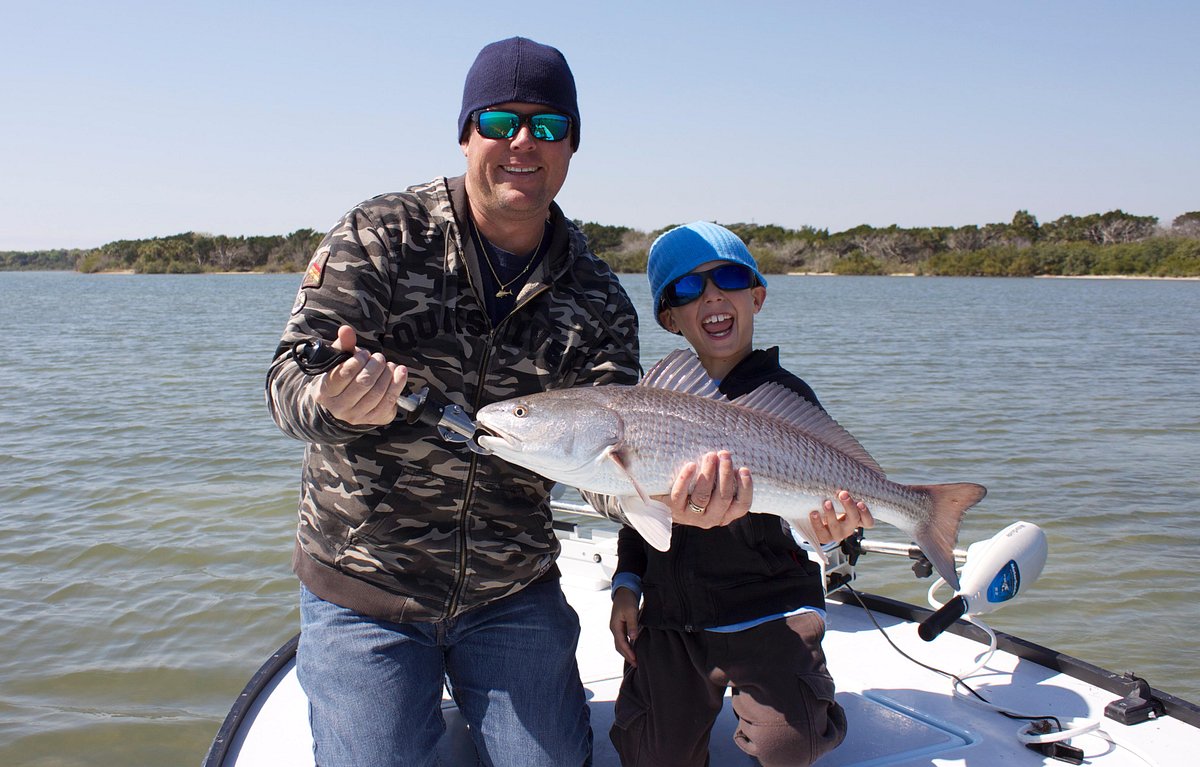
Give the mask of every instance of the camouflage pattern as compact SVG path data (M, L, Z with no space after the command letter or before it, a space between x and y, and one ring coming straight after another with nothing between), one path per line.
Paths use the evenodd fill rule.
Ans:
M273 419L287 435L306 442L294 569L305 584L320 597L373 616L395 621L439 621L512 593L552 572L559 546L552 530L548 498L550 482L524 469L441 440L432 428L399 419L386 427L355 428L337 421L314 401L316 378L305 377L288 354L297 340L319 338L332 342L341 323L355 328L361 346L409 368L409 392L428 385L431 400L458 404L470 415L486 404L524 394L563 387L636 382L638 375L637 319L633 306L608 266L589 252L584 235L552 205L553 246L519 294L514 312L494 328L475 286L481 284L478 255L463 227L468 212L463 178L441 179L369 200L349 212L326 236L313 258L267 378L266 397Z

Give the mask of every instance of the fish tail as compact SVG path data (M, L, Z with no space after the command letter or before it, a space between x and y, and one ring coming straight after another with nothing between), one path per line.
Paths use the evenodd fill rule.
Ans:
M986 494L986 487L973 483L951 483L934 485L913 485L913 489L928 493L932 503L929 521L917 529L914 536L917 544L945 581L957 592L960 586L955 567L954 550L963 516L966 510L978 503Z

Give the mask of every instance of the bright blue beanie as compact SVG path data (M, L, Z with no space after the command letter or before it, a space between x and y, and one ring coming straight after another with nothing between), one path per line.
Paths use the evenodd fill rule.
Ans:
M573 149L579 148L580 120L575 81L563 54L555 48L521 37L514 37L487 45L479 53L466 78L458 123L460 143L464 138L472 112L506 102L522 102L547 106L571 118L571 140Z
M694 270L702 264L716 260L728 261L744 265L753 271L759 283L765 287L767 282L759 270L755 260L742 240L730 230L716 224L704 221L698 221L668 231L658 237L651 246L648 257L647 273L653 298L653 310L658 321L663 291L670 282Z

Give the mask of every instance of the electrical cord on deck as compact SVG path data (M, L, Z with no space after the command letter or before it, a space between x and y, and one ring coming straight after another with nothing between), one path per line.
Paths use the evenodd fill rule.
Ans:
M989 647L976 658L976 665L967 671L956 674L934 667L913 657L899 647L880 624L857 590L847 583L842 586L853 596L875 627L898 654L918 666L952 680L952 696L956 699L991 710L1007 718L1029 723L1017 731L1017 740L1029 748L1043 755L1074 764L1082 764L1084 757L1083 750L1068 743L1068 739L1086 734L1095 733L1115 748L1124 749L1151 767L1158 767L1156 762L1136 749L1124 744L1118 744L1100 728L1101 722L1093 719L1073 728L1064 728L1062 722L1055 715L1028 715L1011 712L993 704L964 681L983 668L998 648L996 633L980 620L968 615L966 620L985 632L989 638ZM932 595L945 581L939 577L930 587L927 599L935 610L942 606ZM966 690L969 695L960 692L960 687Z

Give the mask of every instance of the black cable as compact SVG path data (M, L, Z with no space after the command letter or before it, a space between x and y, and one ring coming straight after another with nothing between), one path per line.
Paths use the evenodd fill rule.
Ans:
M998 713L1010 719L1038 722L1053 722L1057 732L1061 732L1063 728L1059 719L1054 715L1033 716L1017 714L1000 709L967 684L963 679L952 673L936 668L914 658L898 647L879 623L870 609L857 591L848 584L843 586L854 597L876 628L881 633L896 652L911 662L923 668L953 680L956 686L960 685L972 695L989 706Z

